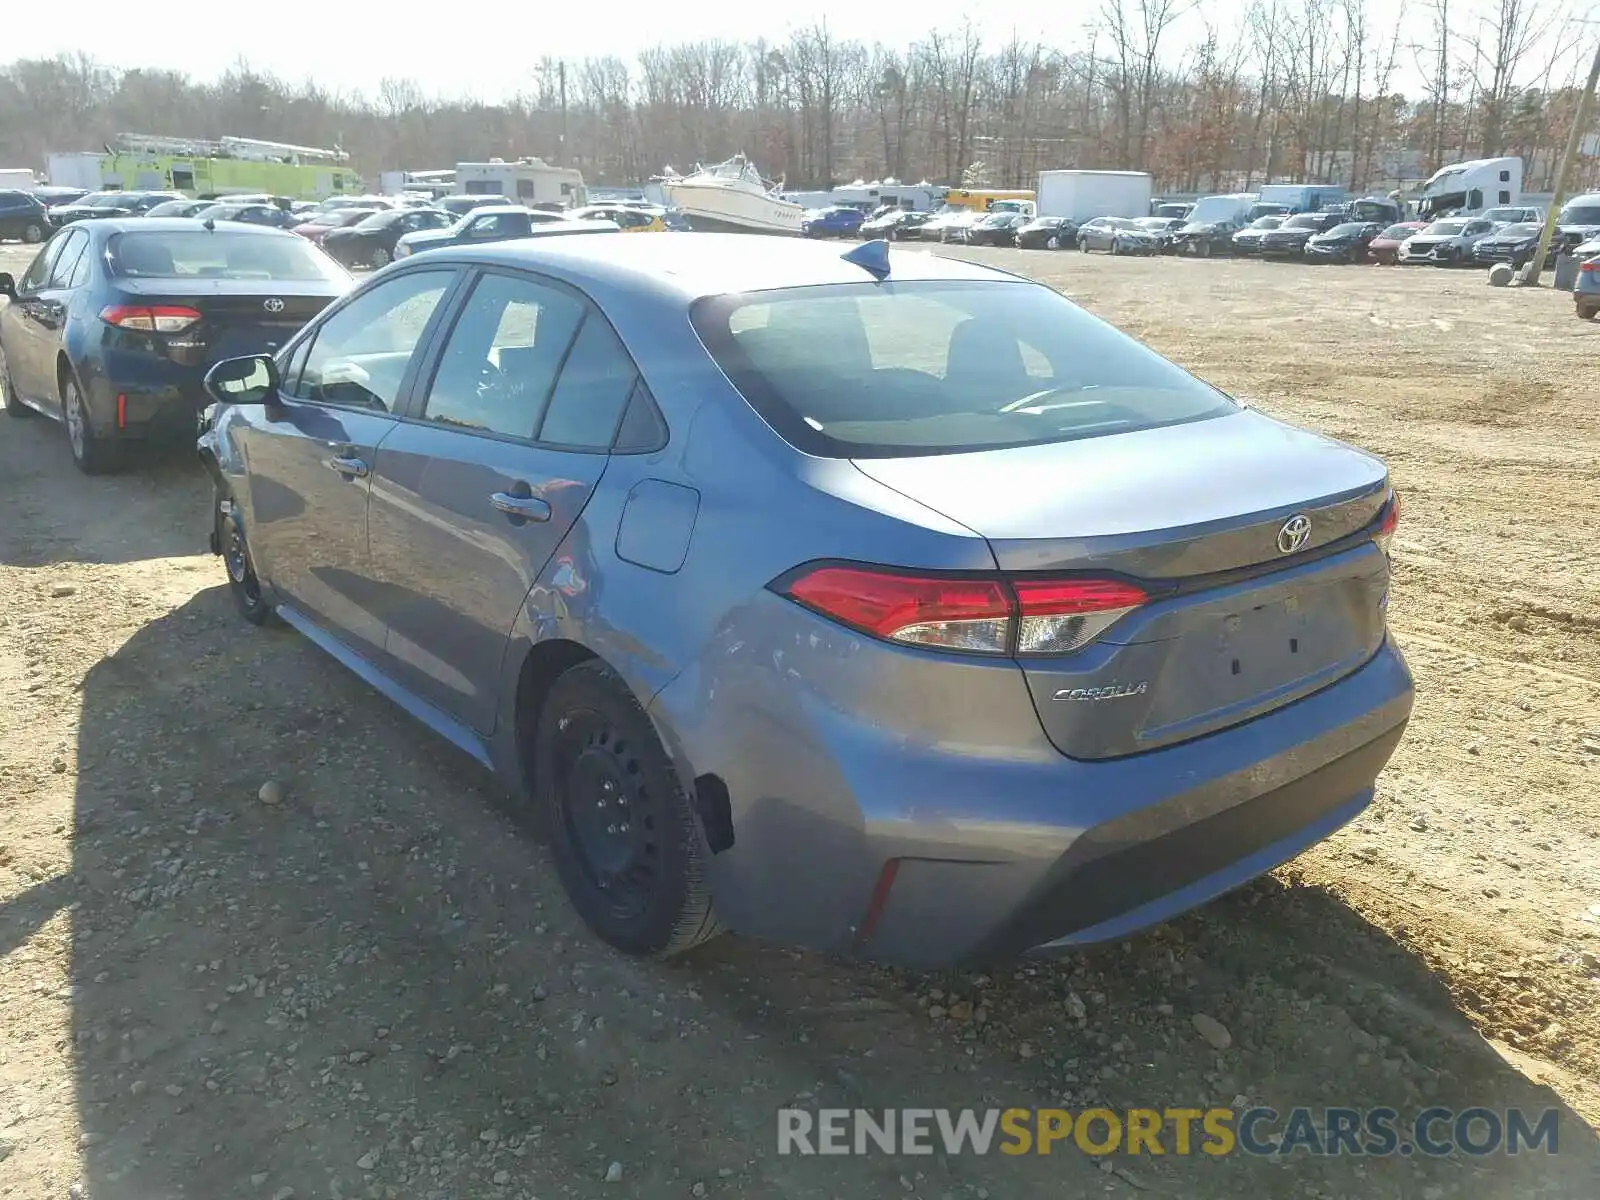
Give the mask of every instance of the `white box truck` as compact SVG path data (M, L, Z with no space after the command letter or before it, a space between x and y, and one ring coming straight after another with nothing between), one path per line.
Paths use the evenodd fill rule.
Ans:
M1148 173L1127 171L1051 170L1040 172L1037 191L1037 212L1039 216L1064 217L1080 223L1099 216L1143 217L1148 215L1152 192L1152 178Z
M30 189L38 185L38 181L31 168L0 168L0 188L9 189Z

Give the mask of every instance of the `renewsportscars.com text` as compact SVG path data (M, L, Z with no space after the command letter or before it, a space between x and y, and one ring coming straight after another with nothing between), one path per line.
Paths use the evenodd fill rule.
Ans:
M778 1109L778 1153L789 1155L1049 1154L1058 1151L1093 1155L1203 1155L1422 1156L1558 1153L1559 1111L1551 1108L1532 1114L1516 1109L1430 1107L1406 1118L1394 1108L1297 1107L1284 1113L1268 1108L1171 1108L1069 1110L1048 1108L966 1109Z

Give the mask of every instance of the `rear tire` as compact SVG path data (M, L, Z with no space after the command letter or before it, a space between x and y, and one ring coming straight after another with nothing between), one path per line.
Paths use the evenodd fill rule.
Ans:
M386 267L394 258L389 250L381 246L374 249L370 255L370 265L375 270Z
M1580 319L1589 320L1594 320L1600 316L1600 306L1578 307L1577 314Z
M648 717L627 685L606 664L591 660L570 668L555 680L541 707L534 748L534 793L564 888L583 919L603 940L626 954L661 958L678 954L712 938L721 931L713 911L701 832L690 800Z
M45 239L47 231L44 225L38 222L31 222L22 229L22 242L31 245L37 244Z
M1058 250L1061 244L1059 236L1051 235L1046 240L1045 245L1046 249L1053 251Z
M0 409L9 417L16 418L31 417L37 415L34 410L22 402L17 393L11 379L3 350L0 350Z
M99 475L113 472L119 467L121 458L119 445L96 434L92 427L87 408L81 389L71 371L65 371L61 383L62 420L67 432L74 464L86 475Z

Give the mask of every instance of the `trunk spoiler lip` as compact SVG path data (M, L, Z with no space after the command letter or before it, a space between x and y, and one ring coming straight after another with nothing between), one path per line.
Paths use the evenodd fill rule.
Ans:
M1003 580L1037 578L1063 579L1086 578L1113 580L1138 586L1147 593L1147 603L1176 598L1284 572L1339 555L1372 541L1393 501L1393 487L1385 482L1382 489L1386 498L1371 520L1360 528L1309 550L1227 570L1177 578L1148 578L1113 569L1094 567L1025 571L903 567L832 557L813 559L782 572L767 584L767 589L783 595L786 585L806 573L828 566L863 568L886 574L902 574L924 578L947 578Z

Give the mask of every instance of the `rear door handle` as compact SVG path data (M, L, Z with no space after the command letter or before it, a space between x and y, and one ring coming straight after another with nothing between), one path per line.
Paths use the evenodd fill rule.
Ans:
M369 465L359 458L348 456L336 456L327 460L327 466L331 469L347 478L364 478L369 475Z
M511 517L529 521L544 522L551 518L552 512L550 505L542 499L534 496L520 496L505 492L496 492L490 496L490 502L499 511Z

